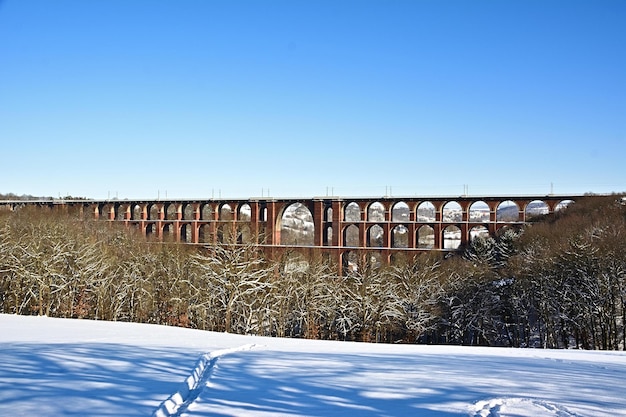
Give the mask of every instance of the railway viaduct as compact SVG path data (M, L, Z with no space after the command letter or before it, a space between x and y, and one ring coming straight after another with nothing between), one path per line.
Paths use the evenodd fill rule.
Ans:
M534 216L552 213L584 196L580 195L522 196L394 197L343 198L339 197L295 198L209 199L143 200L71 200L3 201L0 205L10 209L26 204L44 205L80 213L83 217L124 224L137 230L148 238L160 241L171 241L200 245L209 245L223 242L254 243L263 246L272 257L288 250L316 251L330 255L341 265L346 266L354 254L368 252L387 263L398 253L414 253L422 251L453 251L468 244L476 235L496 235L502 228L523 226Z

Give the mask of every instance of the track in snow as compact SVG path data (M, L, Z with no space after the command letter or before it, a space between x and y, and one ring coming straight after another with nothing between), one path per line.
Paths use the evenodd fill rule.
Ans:
M213 369L219 358L225 355L233 353L252 349L257 346L253 344L232 348L219 350L202 355L198 361L191 374L185 380L179 389L161 404L153 414L153 417L172 417L177 416L192 403L196 400L203 388L203 387L210 377Z
M474 404L470 412L470 417L506 417L523 416L546 417L581 417L580 415L569 411L563 406L537 399L517 398L495 398L493 399L480 401Z

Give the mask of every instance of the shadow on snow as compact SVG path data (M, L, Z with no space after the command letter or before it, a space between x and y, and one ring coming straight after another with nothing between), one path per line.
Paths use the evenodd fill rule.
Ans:
M150 415L158 405L174 391L194 365L197 357L186 351L171 349L138 347L118 344L77 344L5 343L0 346L0 414L9 416L14 409L26 411L26 415L101 416L117 416Z

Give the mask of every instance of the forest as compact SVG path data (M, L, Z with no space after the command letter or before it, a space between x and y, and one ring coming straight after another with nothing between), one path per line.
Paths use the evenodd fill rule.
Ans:
M350 274L338 275L336 265L321 255L305 259L295 252L278 259L265 259L262 249L253 244L219 244L206 247L147 241L130 230L104 221L85 220L47 208L26 207L13 211L0 211L0 313L161 324L223 332L288 337L394 343L412 343L624 350L626 345L626 199L620 195L586 197L556 213L541 217L522 229L507 228L495 238L474 238L469 246L457 252L427 253L404 259L397 258L393 265L379 265L362 253L358 267Z

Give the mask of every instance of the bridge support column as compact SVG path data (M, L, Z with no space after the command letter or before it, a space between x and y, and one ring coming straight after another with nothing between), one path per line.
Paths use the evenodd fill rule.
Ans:
M414 223L410 223L404 227L407 227L408 231L408 245L407 245L409 249L414 249L417 247L416 244L416 227Z
M460 228L461 234L461 239L460 243L461 247L466 247L470 241L469 236L469 230L468 223L464 222L458 226Z
M358 224L359 234L359 246L362 247L367 247L367 231L367 224L364 222L362 222Z
M442 235L443 229L440 222L435 224L433 224L434 238L434 249L439 249L439 250L443 248L443 242Z
M280 230L276 231L277 217L277 209L275 201L268 201L266 206L267 210L266 227L267 239L269 239L268 244L271 245L278 245L280 242Z
M255 243L259 243L259 222L260 210L258 201L251 201L249 204L251 213L250 214L250 225L249 223L251 238Z
M390 249L392 246L392 238L391 231L392 231L390 223L387 222L381 225L381 226L383 230L383 234L384 238L383 243L383 248Z
M177 242L181 242L181 224L179 220L172 222L171 227L173 228L174 236L174 241Z
M340 200L333 200L331 204L332 210L332 228L333 232L332 237L332 246L343 246L343 224L342 220L343 206L342 208L343 202ZM341 261L342 255L340 252L339 260Z
M325 230L324 224L325 206L323 200L313 200L313 210L312 214L314 226L314 237L313 246L324 246L324 236Z

